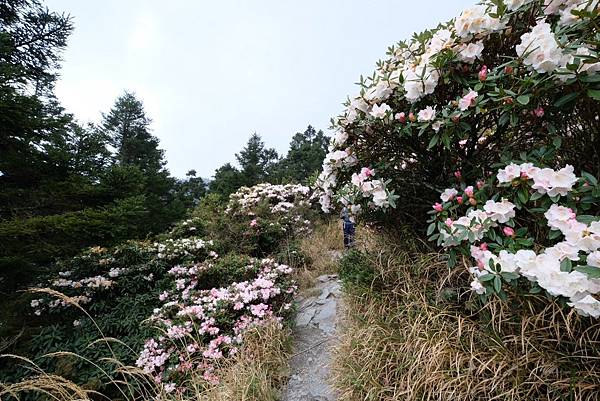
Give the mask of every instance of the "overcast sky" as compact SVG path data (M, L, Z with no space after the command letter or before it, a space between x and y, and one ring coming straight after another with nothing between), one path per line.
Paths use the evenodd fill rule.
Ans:
M293 134L303 130L309 124L326 131L330 118L341 112L343 99L357 91L356 82L361 74L371 75L377 60L383 58L389 45L458 15L461 10L474 4L477 0L212 0L45 0L50 10L71 13L76 27L65 53L61 80L57 83L56 92L63 105L81 121L98 121L124 90L133 91L142 99L152 121L153 133L160 138L172 174L182 177L190 169L196 169L202 177L211 177L216 168L233 159L253 132L260 133L267 145L284 153Z

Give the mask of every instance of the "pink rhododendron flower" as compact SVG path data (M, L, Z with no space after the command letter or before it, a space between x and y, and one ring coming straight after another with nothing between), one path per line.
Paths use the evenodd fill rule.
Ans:
M464 191L466 195L470 198L472 198L474 195L474 190L473 186L467 186Z
M396 113L395 118L397 120L401 122L399 123L405 123L406 121L406 116L404 112L399 112L401 113Z
M432 208L438 212L442 212L443 211L443 207L442 204L438 203L436 203L431 207L434 207Z
M457 196L456 199L458 204L463 204L463 197L461 196Z
M458 105L460 110L463 111L467 110L467 109L475 104L475 101L478 96L478 92L471 90L469 90L469 92L459 100Z

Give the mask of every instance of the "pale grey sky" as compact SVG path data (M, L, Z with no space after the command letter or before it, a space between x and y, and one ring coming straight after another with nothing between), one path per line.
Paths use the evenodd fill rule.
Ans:
M295 0L101 0L46 0L46 4L52 11L63 11L74 16L75 29L65 53L61 80L57 83L56 92L63 105L81 121L99 121L100 113L108 111L118 96L125 90L133 91L142 99L153 122L153 133L160 138L172 174L182 177L188 169L196 169L202 177L212 176L215 169L233 158L254 130L262 136L267 145L284 153L294 132L303 131L308 124L326 131L331 117L338 114L347 95L355 94L358 76L371 74L377 60L383 58L389 45L458 15L461 10L475 4L477 0Z

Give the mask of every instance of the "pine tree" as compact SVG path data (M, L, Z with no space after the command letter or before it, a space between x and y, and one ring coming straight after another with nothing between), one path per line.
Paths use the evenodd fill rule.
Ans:
M251 186L264 181L268 178L270 170L278 160L277 152L271 148L265 148L264 143L258 133L253 133L245 147L235 156L241 167L241 172L243 181L243 185Z

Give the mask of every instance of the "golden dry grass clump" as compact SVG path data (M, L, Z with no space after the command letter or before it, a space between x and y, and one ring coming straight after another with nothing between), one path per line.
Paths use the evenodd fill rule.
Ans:
M221 379L219 384L207 386L205 381L200 377L189 384L192 394L185 397L177 399L177 401L190 401L194 400L209 401L277 401L280 395L280 388L287 379L288 369L288 360L292 349L290 332L285 328L281 328L275 323L251 331L246 334L244 345L238 354L229 362L218 370L217 374Z
M314 279L320 275L334 273L338 270L338 260L343 250L343 233L341 223L335 219L319 222L311 234L301 239L298 247L307 260L304 266L297 267L296 278L301 288L309 287L313 285Z
M468 275L464 266L450 270L438 254L420 251L411 238L392 236L369 235L370 239L362 242L363 248L376 273L376 280L384 285L378 289L348 286L345 301L345 325L335 356L334 383L340 392L340 401L377 400L523 400L578 400L585 401L600 400L600 323L592 319L580 317L571 310L562 308L558 303L541 296L511 297L505 302L495 300L482 307L468 289Z

